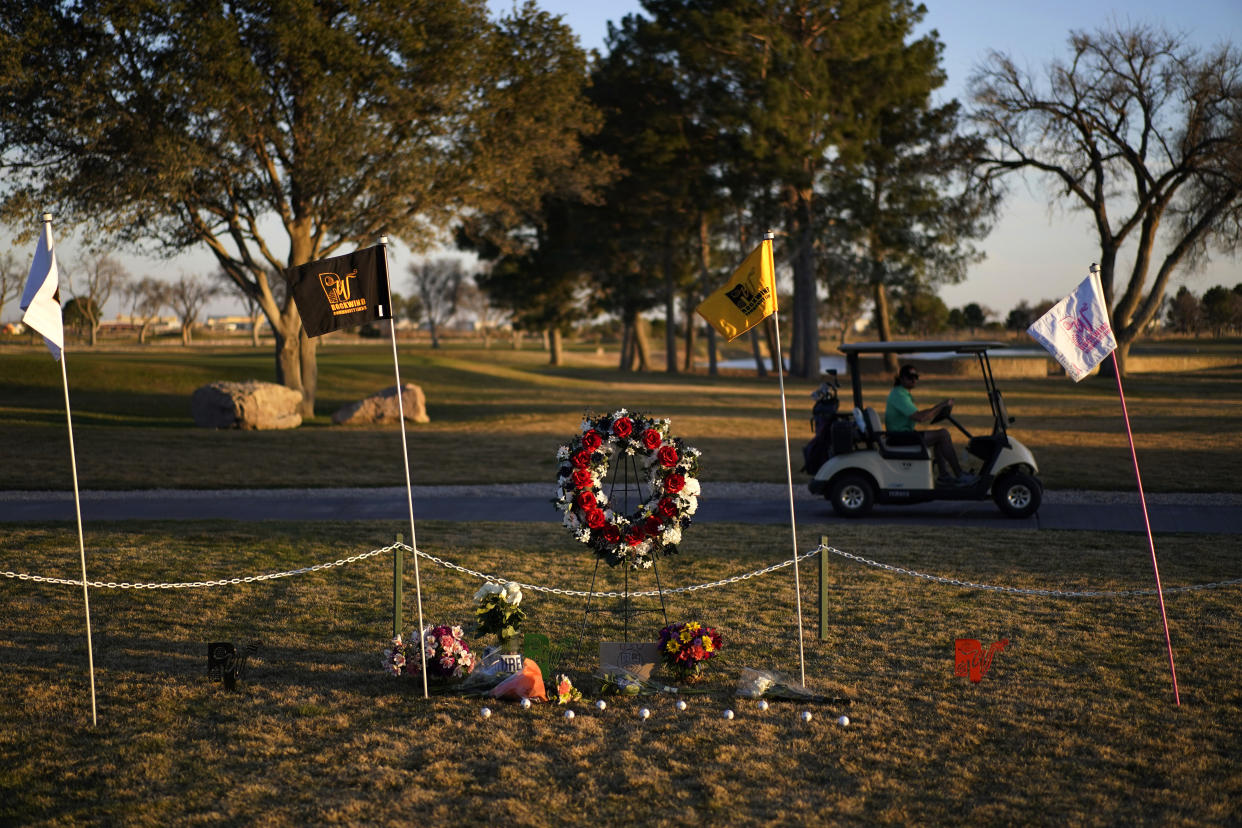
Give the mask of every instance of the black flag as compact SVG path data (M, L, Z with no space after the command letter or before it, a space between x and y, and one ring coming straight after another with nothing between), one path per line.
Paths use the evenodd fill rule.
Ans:
M389 286L385 253L382 244L346 255L323 259L286 270L285 274L308 336L312 337L379 319L392 319L389 303Z

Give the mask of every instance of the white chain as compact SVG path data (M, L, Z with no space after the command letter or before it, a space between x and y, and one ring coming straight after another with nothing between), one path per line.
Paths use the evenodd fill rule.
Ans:
M205 581L166 583L141 583L88 581L87 586L95 588L122 589L178 589L212 587L258 582L294 576L345 565L366 559L393 550L397 545L389 546L334 561L283 572ZM54 578L7 571L2 571L0 575L26 581L73 586L82 586L82 580Z
M608 598L631 597L650 597L702 590L728 585L763 575L792 565L794 562L791 558L765 568L713 582L669 589L632 592L617 591L599 592L574 590L529 584L519 583L520 589L574 597ZM507 582L508 579L476 571L439 558L419 550L417 554L421 557L445 567L491 582ZM797 556L799 562L819 554L820 549ZM400 544L407 551L413 551L408 545Z
M1033 589L978 583L924 573L872 560L828 546L822 546L798 556L797 561L803 561L825 552L893 573L953 586L1012 594L1067 598L1129 597L1155 595L1158 591L1152 588L1119 591L1085 590ZM214 587L267 581L314 572L357 562L397 549L409 552L416 551L408 545L399 542L388 546L334 561L283 572L205 581L167 583L87 582L88 587L115 589L176 589ZM712 582L668 589L631 592L617 591L595 592L519 583L524 590L574 597L606 598L631 597L651 597L703 590L729 585L771 573L794 564L790 559L753 571ZM418 550L418 556L444 567L490 582L503 582L509 579L476 571ZM12 579L70 586L81 586L82 580L55 578L0 570L0 575ZM1163 589L1166 594L1242 585L1242 578L1231 580Z
M977 583L923 573L875 561L830 547L821 546L817 551L829 552L838 556L890 572L953 586L1012 594L1034 595L1048 597L1073 598L1123 597L1157 595L1157 590L1153 588L1115 591L1089 590L1030 589ZM1165 594L1209 589L1242 584L1242 578L1232 580L1162 589Z

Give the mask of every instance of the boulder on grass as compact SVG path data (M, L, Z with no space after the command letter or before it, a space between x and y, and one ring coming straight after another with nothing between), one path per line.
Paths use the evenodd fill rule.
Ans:
M299 409L302 402L301 392L279 384L251 380L243 382L215 382L199 388L193 394L191 404L194 421L199 427L223 429L266 430L296 428L303 422Z
M340 425L396 424L399 420L397 388L395 384L360 401L343 406L332 415L332 423ZM420 386L410 383L404 383L402 392L401 403L406 421L421 423L430 422L426 413L424 394Z

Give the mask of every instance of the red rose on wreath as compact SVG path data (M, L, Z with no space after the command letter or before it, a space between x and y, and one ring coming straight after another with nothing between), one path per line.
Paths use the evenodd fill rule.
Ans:
M623 417L614 421L612 427L613 434L620 439L626 439L632 434L633 428L632 421L628 418Z
M675 494L681 491L685 485L685 479L683 475L674 473L669 475L665 481L665 491L671 494Z
M659 432L654 429L646 429L641 436L641 441L645 449L649 451L653 451L660 447L662 442L662 438Z
M666 497L661 499L657 507L658 513L665 518L670 518L676 516L678 509L674 500Z
M572 481L577 489L590 488L593 484L593 477L589 468L575 468L572 474Z
M593 453L602 446L602 437L594 430L589 430L583 434L582 441L583 448L587 451Z
M633 527L626 533L626 541L629 546L636 546L640 544L645 540L646 536L641 527Z
M643 530L649 535L654 536L658 534L662 527L662 522L658 517L650 516L643 521Z
M579 468L584 468L590 465L591 459L591 453L585 450L581 450L571 455L571 462L574 467Z
M576 504L585 511L589 512L593 510L599 510L594 492L588 489L585 489L578 492L575 498Z
M672 467L676 466L679 460L679 456L676 450L673 446L666 445L659 448L657 458L660 464L665 467Z
M604 527L607 522L607 518L602 510L597 509L587 509L586 514L587 524L590 529L600 529Z
M620 531L616 525L607 525L602 530L603 537L606 542L610 544L615 544L619 542L621 537Z

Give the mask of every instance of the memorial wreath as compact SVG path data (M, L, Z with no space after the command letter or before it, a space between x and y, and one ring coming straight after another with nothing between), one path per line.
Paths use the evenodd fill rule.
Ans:
M563 514L563 522L580 542L591 546L597 556L613 566L624 562L634 569L650 568L658 556L677 553L677 545L697 508L700 486L697 478L699 451L668 435L670 420L644 417L621 409L611 414L584 419L580 434L557 451L559 461L557 507ZM603 482L613 460L622 463L633 457L650 495L629 515L618 514L612 507Z

